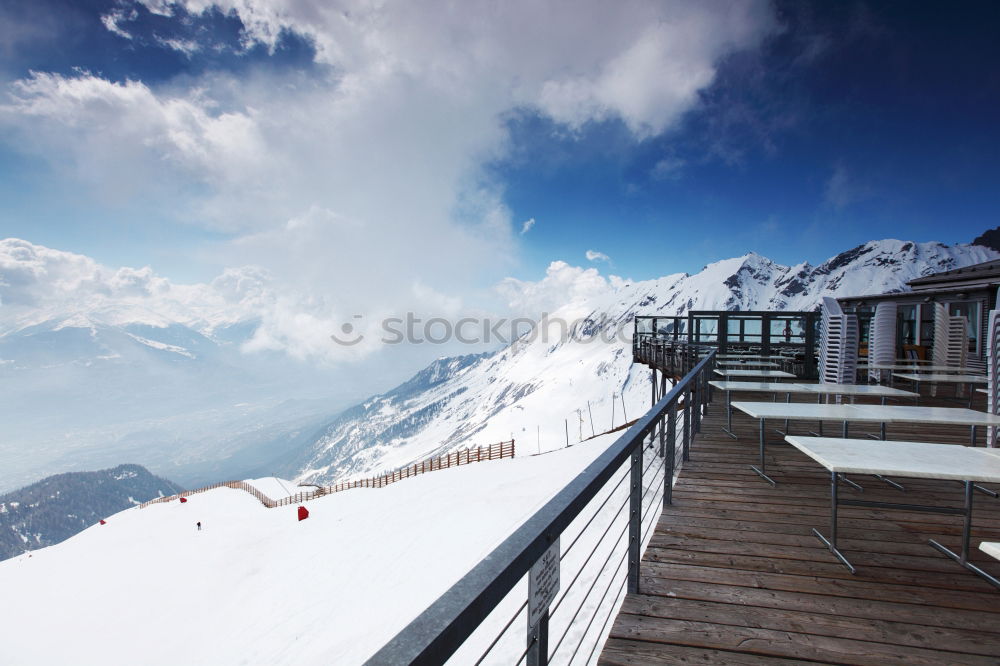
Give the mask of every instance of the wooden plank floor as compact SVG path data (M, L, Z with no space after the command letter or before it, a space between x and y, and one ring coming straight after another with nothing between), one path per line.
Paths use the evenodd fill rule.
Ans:
M721 433L724 417L719 393L675 485L674 503L663 512L642 563L639 594L628 594L600 659L601 664L740 664L783 663L894 664L1000 664L1000 591L928 546L927 539L935 538L958 551L962 517L847 507L840 509L840 547L858 570L854 576L810 533L813 526L829 533L829 478L825 470L769 431L768 470L779 486L772 488L748 468L757 457L758 423L739 413L733 416L738 442ZM962 484L904 479L905 494L871 477L856 477L865 489L863 495L842 486L842 497L857 496L873 500L962 506ZM976 492L973 536L974 562L1000 577L1000 563L978 551L979 540L1000 540L1000 501ZM889 429L889 439L968 444L968 427L894 426ZM767 400L765 394L734 394L734 400ZM850 436L858 437L876 428L854 425ZM950 402L921 399L921 404L958 406ZM805 424L792 422L792 433L805 433ZM839 424L829 423L828 435L839 433Z

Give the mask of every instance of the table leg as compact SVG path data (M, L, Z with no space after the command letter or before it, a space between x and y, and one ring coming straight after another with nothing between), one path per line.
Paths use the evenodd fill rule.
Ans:
M823 428L822 420L818 420L818 426L817 431L810 431L809 434L816 436L823 436L822 432ZM822 404L824 395L821 392L817 397L817 404Z
M784 421L784 430L780 430L776 429L775 431L779 434L786 437L789 433L789 425L790 421L786 418ZM789 391L786 395L786 404L791 402L791 394Z
M766 419L762 418L759 421L759 451L760 459L759 461L760 467L751 466L751 469L773 486L776 486L776 482L766 474L765 447Z
M731 396L731 392L728 388L725 392L726 398L727 426L721 430L734 439L739 439L732 430L732 415Z
M969 481L964 481L965 489L964 518L961 551L960 555L955 553L935 540L929 540L930 545L939 551L986 580L993 585L1000 588L1000 580L987 573L969 561L971 526L973 503L973 483Z
M840 480L854 488L860 492L864 492L864 488L849 478L845 475L841 474L840 476Z
M997 492L984 487L977 484L973 484L973 488L974 490L995 498L1000 498L1000 493ZM970 425L970 446L975 447L977 439L977 425Z
M839 550L837 546L837 522L838 500L838 474L835 472L831 472L831 508L830 539L825 538L820 531L813 527L813 532L821 541L837 558L841 563L845 565L852 574L856 573L855 568Z

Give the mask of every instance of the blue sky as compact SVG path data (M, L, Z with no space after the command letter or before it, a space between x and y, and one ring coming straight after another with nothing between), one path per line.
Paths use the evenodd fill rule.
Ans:
M356 274L386 247L378 288L420 283L445 297L457 279L484 289L506 275L537 280L556 259L634 278L697 270L707 262L754 250L782 263L815 262L867 240L886 237L963 243L1000 223L1000 123L1000 7L993 3L832 2L724 3L696 3L622 3L610 20L599 6L512 4L494 28L476 21L477 3L460 10L435 4L355 20L361 8L256 0L254 17L229 0L208 8L159 0L43 0L0 4L0 234L89 255L108 265L148 266L174 280L208 280L227 266L249 262L294 275L302 265L343 262ZM678 14L696 27L648 37L650 11L668 24ZM357 105L372 103L369 125L336 106L358 89ZM343 260L310 252L323 245L350 248ZM292 227L317 233L282 245ZM325 270L307 273L313 280L345 280ZM606 254L611 261L587 262L588 249ZM411 266L404 257L410 249L425 260ZM643 39L654 45L654 57L643 59ZM595 18L566 18L573 6ZM441 258L462 252L467 262ZM473 65L455 64L467 52Z
M712 257L735 256L749 248L785 263L822 260L834 251L880 237L965 243L1000 222L1000 127L996 114L1000 104L1000 5L958 3L965 11L933 11L919 3L845 3L782 4L785 32L766 41L761 49L733 55L724 62L715 81L677 128L640 142L631 141L616 123L593 127L585 139L555 140L552 125L530 117L517 124L516 137L542 155L500 168L510 183L508 198L514 210L550 223L537 226L547 245L530 248L538 260L576 224L603 237L599 246L629 273L655 275L663 263L678 262L689 270ZM596 241L581 233L574 249ZM658 178L656 164L664 160L670 168Z

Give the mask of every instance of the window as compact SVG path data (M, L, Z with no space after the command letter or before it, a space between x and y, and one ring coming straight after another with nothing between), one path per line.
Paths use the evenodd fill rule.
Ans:
M900 319L901 338L903 344L912 345L917 344L917 339L916 335L917 329L917 305L900 305L898 308L898 315Z

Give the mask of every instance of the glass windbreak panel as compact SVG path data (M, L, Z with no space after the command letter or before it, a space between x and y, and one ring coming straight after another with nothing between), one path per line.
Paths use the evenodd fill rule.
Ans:
M917 322L917 305L900 305L898 311L900 333L903 344L911 345L916 344Z
M805 324L803 318L780 318L772 319L769 323L770 340L772 344L784 342L787 343L803 343L805 335Z
M650 334L654 329L655 319L644 317L636 317L636 332L639 334Z
M694 318L694 342L716 342L718 333L718 318Z
M964 316L967 321L968 349L971 353L978 350L980 302L960 302L947 304L950 316Z
M738 318L730 318L728 328L729 342L749 342L760 343L762 335L762 320L759 318L751 318L742 317Z
M684 320L676 318L657 318L657 335L661 337L676 338L679 334L683 333L685 328L684 324Z

